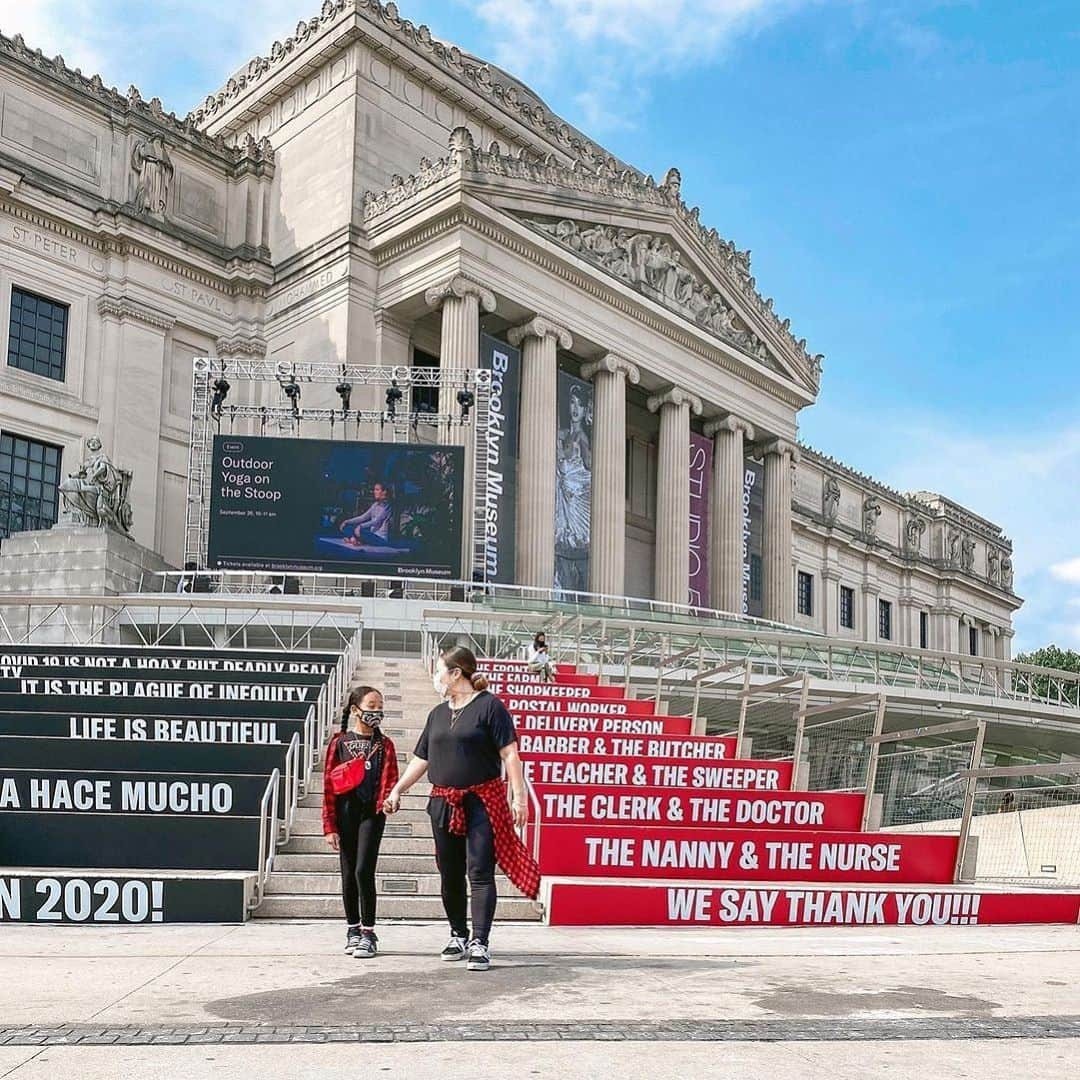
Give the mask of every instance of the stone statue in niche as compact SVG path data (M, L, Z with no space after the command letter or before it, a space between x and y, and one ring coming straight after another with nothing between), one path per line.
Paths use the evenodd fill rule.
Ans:
M822 503L822 511L825 521L831 524L838 520L841 495L841 489L838 481L835 476L827 475L823 478Z
M882 512L881 504L875 496L869 496L864 499L863 506L863 534L866 539L873 539L877 532L878 520Z
M115 466L103 451L101 440L95 435L86 440L86 456L79 469L60 484L60 491L62 506L61 525L109 528L124 534L130 534L133 517L130 501L131 471Z
M1003 587L1011 590L1013 585L1013 566L1011 558L1007 555L1003 555L1000 564L1000 580Z
M136 209L158 218L164 218L168 207L169 190L174 172L174 167L161 135L138 140L132 151L131 166L136 176L134 203Z
M921 540L927 526L925 520L916 516L909 518L906 524L905 533L906 544L909 551L915 553L919 552L921 545Z
M950 566L955 566L959 565L962 538L959 530L954 529L949 531L947 539L946 564Z
M975 552L976 542L970 537L964 536L961 542L961 568L966 571L970 571L973 569L975 560Z
M987 580L992 583L996 583L999 578L1000 574L1001 552L993 548L988 548L987 553Z
M709 283L701 281L667 239L651 233L632 233L625 229L599 224L582 226L567 218L555 222L535 218L533 223L560 242L662 304L685 315L696 324L743 349L765 366L779 371L779 365L765 341L749 328Z

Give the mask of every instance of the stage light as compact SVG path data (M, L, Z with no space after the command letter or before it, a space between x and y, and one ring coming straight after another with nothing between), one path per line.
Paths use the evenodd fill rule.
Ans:
M212 398L210 408L211 415L217 420L221 419L224 403L227 398L231 388L230 384L223 374L212 383Z
M278 376L281 388L289 403L294 416L299 416L299 403L301 395L301 389L295 378L295 374L290 374L286 380L282 375Z
M475 403L475 395L470 389L462 389L457 394L457 401L461 409L461 420L466 422L469 418L470 412Z
M336 385L335 391L341 399L343 413L347 413L350 408L352 384L343 380Z
M385 396L387 411L389 418L393 420L396 416L397 404L401 401L404 395L398 384L396 379L392 379L390 387L387 388Z

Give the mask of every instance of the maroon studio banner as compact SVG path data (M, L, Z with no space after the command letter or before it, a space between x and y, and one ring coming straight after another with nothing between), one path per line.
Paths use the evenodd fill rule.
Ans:
M727 888L626 884L577 884L553 882L548 910L550 925L567 926L610 925L690 926L933 925L990 925L1080 922L1080 893L1035 893L1011 894L932 890L815 889L806 887L764 888Z
M598 790L581 791L570 785L534 784L542 822L588 825L624 824L635 825L661 825L668 829L673 827L768 828L856 831L860 829L864 800L858 793L834 793L779 792L767 795L743 792L695 793L656 788L615 787Z
M706 829L682 829L660 832L653 828L620 825L596 826L550 824L540 827L540 870L547 876L649 878L711 880L893 883L898 884L949 884L953 879L958 843L958 836L923 834L793 833L784 830Z
M619 759L603 756L546 755L538 759L523 757L524 775L533 784L559 784L649 787L656 787L726 792L733 790L777 791L791 788L792 763L733 759L716 762L688 762L682 759L627 758Z
M690 735L692 723L689 717L648 716L644 717L577 716L562 714L542 714L527 712L514 714L516 731L533 733L552 732L582 733L606 735L659 736Z
M709 495L712 477L713 445L712 440L692 432L690 436L689 509L689 565L688 602L691 606L706 608L710 606L709 575Z
M649 758L680 759L715 761L730 759L735 753L736 740L729 738L698 736L626 736L620 735L532 733L518 731L518 749L523 759L535 755L596 756L612 756L631 759Z

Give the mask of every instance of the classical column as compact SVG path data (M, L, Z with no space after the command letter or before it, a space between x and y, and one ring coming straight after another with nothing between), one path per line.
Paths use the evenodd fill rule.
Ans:
M476 370L479 366L480 309L487 313L495 311L496 299L491 291L461 275L456 275L427 290L425 299L429 307L441 309L440 371L447 372L453 370ZM465 447L465 467L462 515L462 562L460 575L463 580L471 580L474 525L473 505L475 488L473 463L475 455L474 427L450 428L448 441ZM439 411L441 415L455 415L459 407L456 400L459 387L444 383L440 386Z
M508 332L509 344L522 349L519 431L518 498L516 532L516 577L518 584L551 590L554 582L555 536L554 528L557 421L557 351L572 347L572 336L564 328L542 317L537 317Z
M710 578L711 606L727 612L738 613L743 612L743 479L745 464L745 441L755 439L753 426L730 414L722 419L709 422L705 427L705 435L714 439L712 483L710 495Z
M625 592L626 497L625 492L626 434L626 383L638 384L640 376L638 368L622 357L609 353L600 360L584 365L582 377L594 381L590 566L590 592L621 597Z
M799 451L796 445L784 439L774 439L762 448L764 460L764 477L763 550L762 554L764 618L789 624L793 618L792 527L792 467L799 459Z
M440 309L442 313L440 359L440 369L444 371L475 369L479 367L479 320L481 308L486 314L496 310L496 299L491 291L462 275L455 275L426 291L425 299L429 307ZM458 388L444 385L440 391L439 412L451 416L458 408L456 398Z
M690 413L700 414L702 410L701 398L675 385L664 393L648 398L649 411L660 414L660 431L657 476L655 572L655 599L668 603L686 604L689 598L690 542L689 520L690 504L689 476L690 460Z

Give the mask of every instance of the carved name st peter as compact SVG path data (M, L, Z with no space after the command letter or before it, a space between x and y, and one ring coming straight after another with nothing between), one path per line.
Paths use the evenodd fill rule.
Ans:
M665 237L645 232L637 232L602 224L585 224L566 219L556 220L532 219L530 223L591 262L631 285L650 298L686 316L699 326L741 349L762 364L774 370L782 370L765 343L730 306L719 293L684 262L682 254Z

